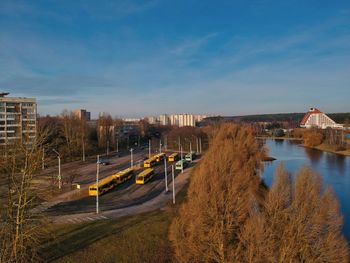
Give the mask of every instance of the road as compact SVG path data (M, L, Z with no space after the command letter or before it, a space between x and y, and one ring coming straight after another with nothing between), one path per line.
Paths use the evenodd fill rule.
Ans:
M105 211L119 209L139 205L153 199L159 195L165 190L164 169L164 164L162 162L155 167L155 176L148 182L144 185L135 185L135 176L131 179L123 184L113 189L99 198L100 202L100 210ZM82 189L73 191L80 194L73 195L72 192L63 194L55 200L43 204L39 210L44 212L51 216L68 215L72 214L89 213L96 211L96 198L87 196L87 187L91 184L95 182L96 170L96 163L91 163L79 168L76 170L79 175L75 181L82 185ZM130 156L125 156L120 158L111 158L111 164L106 166L100 166L101 168L100 179L115 172L126 168L130 166ZM138 151L134 155L135 164L137 160L142 160L148 154L144 151ZM171 163L168 163L167 171L168 173L168 183L171 183ZM143 169L140 169L134 174L138 174ZM179 173L175 171L175 177Z

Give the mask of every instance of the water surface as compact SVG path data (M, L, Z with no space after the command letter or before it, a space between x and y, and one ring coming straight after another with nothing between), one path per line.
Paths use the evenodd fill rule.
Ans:
M307 148L300 146L297 141L279 140L266 140L266 145L269 150L269 155L277 159L276 161L266 165L263 174L264 181L269 185L271 185L273 180L273 174L280 162L283 161L286 168L289 172L294 173L298 171L302 167L306 165L310 166L322 176L324 184L332 186L340 203L341 211L344 216L344 226L343 231L349 242L350 240L350 157L335 154Z

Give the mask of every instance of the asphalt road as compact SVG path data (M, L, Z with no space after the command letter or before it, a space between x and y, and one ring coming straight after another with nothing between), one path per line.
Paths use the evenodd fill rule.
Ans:
M128 207L140 204L152 199L160 194L165 189L164 170L164 163L162 162L153 168L155 168L155 174L151 180L144 185L135 185L135 176L142 171L141 169L135 173L135 175L128 181L123 184L116 187L105 194L99 197L99 204L101 211L105 211ZM96 198L94 197L85 196L85 197L75 200L61 202L50 207L46 211L49 216L65 215L70 214L95 212L96 208ZM124 159L118 158L119 164L116 165L117 161L113 159L111 164L106 166L101 166L101 178L126 168L130 166L130 157L126 157L124 162L120 162ZM79 177L77 182L87 185L93 183L95 179L96 169L96 164L93 164L93 167L86 167L81 169L86 169L86 178ZM143 151L134 154L134 160L144 159L142 158L148 155ZM168 179L168 183L171 182L171 163L167 163ZM175 176L179 173L175 172Z

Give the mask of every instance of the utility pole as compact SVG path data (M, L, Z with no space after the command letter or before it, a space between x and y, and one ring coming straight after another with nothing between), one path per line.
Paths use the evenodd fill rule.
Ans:
M82 151L83 157L82 155L83 159L83 162L85 162L85 142L83 139L82 146Z
M117 146L116 144L117 154L119 151L119 138L117 136Z
M109 140L107 140L106 153L107 157L109 154Z
M181 173L183 173L184 163L183 158L183 154L182 145L181 148L181 161L182 167L181 171L182 169Z
M133 148L130 149L131 157L131 168L133 168Z
M97 165L96 180L96 214L100 213L99 212L99 163L100 165L99 155L97 155Z
M149 158L151 158L151 141L149 138Z
M164 145L165 143L164 148L165 146L165 151L167 151L167 136L165 136L165 140Z
M180 152L181 143L180 139L180 135L178 138L178 142L179 152Z
M174 165L172 165L172 185L173 199L173 204L175 204L175 187L174 172Z
M60 155L54 148L53 151L57 154L58 160L58 171L59 169L58 173L59 171L58 178L58 182L59 180L58 185L60 190L61 188L61 162Z
M165 191L167 194L168 190L167 175L167 167L166 156L164 159L164 164L165 172L164 176L165 174Z
M42 158L42 170L46 169L45 168L45 150L43 147Z

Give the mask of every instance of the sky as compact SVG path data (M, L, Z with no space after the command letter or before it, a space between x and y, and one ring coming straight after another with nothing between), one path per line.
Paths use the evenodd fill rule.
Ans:
M165 113L187 113L217 115L237 115L290 112L304 112L315 106L326 112L350 112L350 1L299 0L238 0L218 1L196 0L151 0L133 1L129 0L99 1L80 0L38 1L0 0L0 91L9 92L11 96L36 97L38 102L38 112L42 115L56 115L67 109L85 108L95 117L101 112L107 112L116 117L135 117L150 116Z

